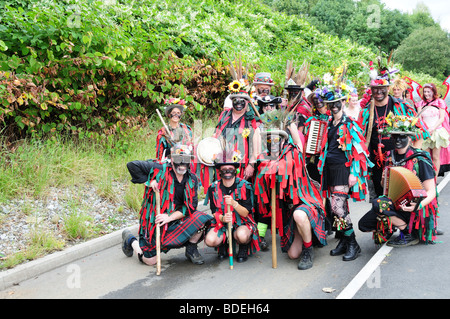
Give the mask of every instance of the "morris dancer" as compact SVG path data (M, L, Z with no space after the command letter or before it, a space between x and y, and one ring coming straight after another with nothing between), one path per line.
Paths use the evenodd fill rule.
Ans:
M373 165L368 158L368 152L365 144L365 140L360 126L343 112L344 102L350 92L349 85L344 83L341 77L337 84L330 84L322 88L321 97L331 112L332 116L329 121L326 139L322 142L326 144L322 150L319 160L319 172L322 176L322 190L331 200L331 207L334 217L334 226L339 233L343 234L336 248L330 251L331 256L343 255L343 261L350 261L356 259L361 250L356 240L348 206L348 198L349 194L354 200L364 200L367 192L366 181L368 174L368 168Z
M166 253L173 248L186 247L185 255L193 264L203 264L205 259L198 253L197 244L204 238L204 231L212 219L210 215L197 210L198 199L197 195L198 185L198 178L188 169L191 163L192 155L186 146L177 144L171 149L171 162L143 161L134 161L127 163L127 167L132 177L132 183L146 183L143 203L140 214L139 239L132 235L129 230L125 230L122 235L123 239L122 248L125 255L131 257L135 251L140 261L148 265L154 265L156 261L156 247L155 232L156 226L161 227L161 251ZM156 209L155 205L156 201L155 194L160 194L161 200L161 214L155 216Z
M307 119L305 123L305 136L308 137L310 133L310 126L312 121L317 120L328 123L331 114L321 97L321 88L316 88L313 92L309 94L308 99L309 102L312 106L312 116ZM312 154L304 153L305 157L306 167L309 175L318 188L320 188L321 179L321 175L319 172L318 167L320 151L316 154ZM332 233L332 226L333 222L332 217L330 200L327 198L325 199L326 217L326 228L328 233ZM322 145L322 140L318 141L319 145ZM323 140L325 138L325 134L322 137Z
M388 240L387 245L395 247L404 247L416 244L420 242L430 243L434 243L437 233L436 227L438 214L437 194L436 185L436 177L433 164L430 155L426 152L410 146L411 137L416 136L419 130L414 124L417 119L398 116L390 116L388 119L389 124L382 134L388 134L393 136L395 150L388 153L385 167L401 166L413 171L420 179L426 191L427 196L421 202L417 211L414 211L415 205L409 205L403 204L400 210L395 210L392 202L389 198L382 196L373 201L373 208L361 218L359 222L359 229L364 232L374 232L373 237L376 244L382 244ZM389 240L393 232L395 227L401 230L399 236Z
M233 147L233 150L242 155L239 164L237 175L240 178L248 180L252 178L254 174L254 164L260 148L260 140L258 124L253 112L249 109L251 100L246 90L239 85L235 87L230 85L232 93L230 95L233 106L231 110L223 111L220 116L213 137L225 139L227 143ZM211 172L209 172L209 176L203 173L202 184L206 190L212 181Z
M370 153L370 159L375 165L371 170L375 192L377 197L382 195L381 179L386 156L386 152L394 149L394 144L391 136L381 136L378 132L383 130L387 125L385 119L388 114L392 112L395 115L403 115L413 117L417 115L414 107L389 95L389 88L391 84L391 76L396 70L390 71L387 65L382 65L381 58L379 58L378 69L376 70L372 66L369 75L370 86L373 101L371 101L366 105L362 105L363 108L358 121L362 124ZM430 134L424 129L417 131L417 135L412 137L412 142L428 138ZM416 125L423 127L420 121Z
M286 106L290 110L295 109L296 119L296 124L301 134L303 134L303 129L306 121L311 115L311 106L308 101L304 98L303 94L306 87L306 84L309 78L309 63L305 61L296 73L291 61L288 61L287 65L286 74L288 77L286 80L285 89L288 94L288 100L281 105ZM313 87L315 84L310 83Z
M263 98L266 96L270 95L272 86L274 85L274 82L272 78L271 79L271 74L267 72L260 72L262 73L257 73L254 78L253 85L255 88L255 96L253 97L256 102L259 98Z
M173 98L165 101L166 105L164 112L167 118L169 119L167 127L163 126L158 132L156 140L156 159L159 160L170 157L170 151L174 143L179 143L192 147L193 134L190 126L180 122L185 109L185 101L183 100Z
M255 185L255 194L257 199L258 209L261 217L257 225L262 239L274 213L276 226L281 237L281 250L292 259L300 258L298 269L304 270L312 267L314 258L313 241L320 245L326 245L326 236L324 228L324 221L325 215L319 190L311 181L307 174L301 150L289 135L290 129L282 130L272 128L280 126L290 127L289 120L285 122L282 116L283 111L273 111L262 116L265 129L261 134L263 142L267 142L267 148L258 158ZM276 198L276 212L272 212L272 191L275 187ZM272 121L275 117L281 120L277 124ZM277 236L273 232L271 236Z
M208 189L205 201L205 205L210 202L211 212L215 218L213 219L205 239L206 246L217 247L219 260L227 257L227 248L226 241L232 239L226 236L231 236L239 244L239 251L237 255L237 262L245 262L248 258L249 252L253 253L259 250L259 239L257 227L253 215L254 210L253 199L254 197L252 185L247 181L238 177L236 171L240 165L239 162L239 154L232 150L225 150L216 156L215 162L215 166L219 171L220 179L212 184ZM232 235L226 233L227 227L227 223L232 223ZM227 206L230 206L230 213L227 213Z

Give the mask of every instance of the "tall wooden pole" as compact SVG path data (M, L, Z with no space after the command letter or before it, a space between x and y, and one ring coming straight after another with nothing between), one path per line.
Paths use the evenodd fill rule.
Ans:
M277 268L277 255L276 234L276 187L272 187L271 202L271 207L272 205L271 213L272 217L271 218L271 223L272 243L272 268Z
M229 250L229 261L230 269L233 269L233 257L232 240L232 222L231 220L228 224L228 232ZM227 212L229 215L230 211L230 205L226 205L227 207Z
M159 225L155 222L156 232L156 250L157 264L157 268L156 275L160 276L161 270L161 238L160 229ZM158 190L156 193L155 191L156 201L156 215L155 217L160 214L161 205L160 204L160 193Z

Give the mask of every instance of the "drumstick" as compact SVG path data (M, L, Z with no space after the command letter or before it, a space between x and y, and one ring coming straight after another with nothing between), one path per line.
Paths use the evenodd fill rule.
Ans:
M229 259L230 269L233 269L233 257L232 240L232 221L228 222L228 231L229 249ZM230 205L226 205L227 207L227 213L230 213Z
M161 246L160 229L159 225L155 222L156 232L156 250L157 264L157 268L156 275L160 276L161 270ZM156 198L156 213L155 217L160 214L160 208L161 210L160 201L160 192L156 190L155 194Z
M272 268L277 268L277 260L276 233L276 187L273 187L271 196L272 206L271 212L272 217L271 222L272 242Z

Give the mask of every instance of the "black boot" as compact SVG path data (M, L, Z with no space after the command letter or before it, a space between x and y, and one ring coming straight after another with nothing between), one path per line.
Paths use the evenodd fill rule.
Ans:
M394 247L405 247L418 244L419 243L419 239L415 231L414 231L410 233L409 232L407 228L402 231L400 231L400 234L396 237L389 240L386 244L387 246Z
M360 247L357 242L356 239L354 231L350 236L346 236L347 238L347 250L343 258L344 261L350 261L356 259L361 251Z
M312 246L311 246L307 248L303 247L300 257L300 261L298 265L298 269L301 270L305 270L311 268L313 265L314 255L314 251Z
M347 239L349 239L345 236L341 236L340 240L338 244L335 249L331 250L330 253L331 256L337 256L346 253L347 249ZM336 233L338 233L337 231Z
M237 257L237 262L243 262L247 261L248 257L248 244L240 244L239 247L239 251Z
M260 237L260 250L263 251L268 251L269 247L268 243L267 242L264 237Z
M222 260L226 258L228 254L227 253L227 246L226 244L223 244L219 245L217 249L218 253L218 256L219 260Z
M127 229L125 229L122 233L122 250L127 257L131 257L133 254L133 249L131 245L131 243L135 240L137 240L133 234Z
M197 244L195 243L188 242L186 245L186 250L185 255L192 263L197 264L199 265L204 263L204 259L203 258L198 251L197 246Z

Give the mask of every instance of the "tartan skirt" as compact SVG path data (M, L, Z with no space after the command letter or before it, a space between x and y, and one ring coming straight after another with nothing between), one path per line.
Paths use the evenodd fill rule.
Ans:
M296 210L300 210L306 213L310 222L312 228L313 238L313 244L323 246L327 245L326 237L325 220L325 215L320 208L312 207L302 204L292 211L289 217L288 215L287 221L284 225L284 234L281 238L280 243L282 252L287 253L293 242L294 241L296 225L293 212Z
M203 229L207 228L213 217L212 215L199 211L195 211L194 213L179 220L167 224L161 228L161 252L167 253L170 249L183 247L192 236ZM150 258L156 256L156 232L153 232L154 236L151 238L146 238L141 234L144 232L140 232L139 240L139 244L146 258ZM202 235L201 241L204 236Z

